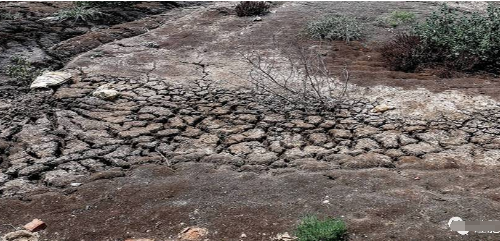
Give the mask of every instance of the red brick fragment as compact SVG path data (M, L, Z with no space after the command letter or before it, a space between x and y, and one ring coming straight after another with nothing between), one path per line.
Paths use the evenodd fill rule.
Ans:
M34 220L25 225L24 226L25 229L32 232L36 232L45 229L47 226L42 220L38 219L34 219Z

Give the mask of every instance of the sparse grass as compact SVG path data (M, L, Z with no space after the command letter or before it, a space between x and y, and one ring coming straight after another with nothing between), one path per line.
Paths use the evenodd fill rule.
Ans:
M23 16L22 14L18 12L14 13L8 12L0 12L0 20L17 20L22 18Z
M383 16L377 19L377 23L381 26L386 27L390 27L395 28L401 25L411 25L415 23L416 21L416 16L413 12L396 10L390 13L389 16Z
M31 65L25 58L19 57L15 57L11 58L11 64L7 65L7 67L5 73L10 77L15 79L20 82L24 85L28 85L38 76L43 72L39 69Z
M347 42L354 40L360 39L362 34L362 29L361 25L356 18L348 16L340 15L329 15L331 16L326 16L316 21L311 22L307 25L306 30L309 36L316 39L337 40L343 40Z
M309 216L302 219L300 225L297 227L295 235L296 235L299 241L338 241L345 240L347 232L346 224L341 220L329 218L322 220L319 219L315 216Z
M241 17L246 16L256 16L265 14L269 12L270 5L267 3L263 1L241 1L235 8L235 10L237 14L237 16Z
M98 19L100 16L101 18L102 13L96 9L92 8L88 8L81 6L76 6L72 8L60 11L56 15L60 21L73 20L76 24L76 22L81 21L86 22Z

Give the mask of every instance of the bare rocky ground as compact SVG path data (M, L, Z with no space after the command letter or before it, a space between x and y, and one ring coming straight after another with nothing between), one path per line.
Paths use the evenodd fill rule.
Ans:
M349 87L349 99L335 112L318 112L284 105L278 101L253 93L242 79L248 70L238 53L247 49L270 50L272 36L283 39L299 30L304 22L321 13L348 12L370 24L378 15L397 9L412 10L423 16L437 7L435 3L400 2L382 3L359 2L309 3L305 2L281 3L272 7L275 11L257 23L250 18L237 18L231 10L235 3L220 2L201 6L177 8L158 15L163 21L153 30L105 44L92 45L82 40L86 34L64 41L73 45L83 41L82 46L68 49L82 49L61 69L74 74L73 82L54 89L33 91L0 99L0 211L0 235L9 232L35 218L43 219L49 227L40 233L40 240L123 240L128 238L175 239L180 231L189 226L208 228L208 240L269 240L278 233L291 232L301 217L310 213L343 218L348 226L350 240L498 240L495 234L471 234L463 236L449 230L447 223L451 217L458 216L466 220L495 220L499 214L499 182L497 170L500 159L500 114L497 99L498 80L490 77L465 76L455 79L441 80L429 73L405 74L389 71L380 62L372 45L388 36L387 29L371 27L365 41L347 46L336 42L327 54L337 57L330 62L332 69L349 60L354 81ZM116 100L101 100L91 94L101 86L119 91L120 95ZM382 104L395 108L384 112L372 111ZM66 48L64 42L56 45L58 50Z

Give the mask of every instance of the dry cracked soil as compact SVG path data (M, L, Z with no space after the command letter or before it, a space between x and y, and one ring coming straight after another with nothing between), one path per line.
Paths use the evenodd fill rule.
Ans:
M395 31L375 25L376 17L401 9L415 12L420 19L439 7L435 2L281 2L273 5L270 13L260 21L235 15L233 2L180 3L168 5L146 2L126 11L99 25L77 26L62 22L46 23L46 18L69 3L5 3L0 3L0 11L21 11L22 19L0 21L1 61L3 69L9 56L20 54L30 57L32 62L73 74L71 82L50 89L32 90L3 75L0 82L0 237L35 218L43 220L49 226L39 233L39 240L123 240L134 238L177 241L179 233L187 227L205 228L209 233L199 240L272 240L278 233L293 232L301 217L311 214L344 219L348 228L348 240L500 240L498 234L470 233L464 236L450 230L447 220L457 216L470 221L497 220L500 215L500 179L497 167L500 163L500 132L499 79L489 76L463 76L442 80L428 71L404 73L389 70L380 59L376 44L387 39ZM248 50L274 50L273 39L283 40L300 31L306 22L321 15L337 13L356 15L367 27L364 40L351 43L332 42L324 54L335 57L326 63L334 71L348 63L352 78L346 101L334 111L319 111L287 105L251 90L244 78L249 68L238 53ZM92 93L103 86L117 91L120 95L112 100L97 98ZM484 3L451 3L460 10L484 9ZM394 109L382 112L372 111L383 104Z

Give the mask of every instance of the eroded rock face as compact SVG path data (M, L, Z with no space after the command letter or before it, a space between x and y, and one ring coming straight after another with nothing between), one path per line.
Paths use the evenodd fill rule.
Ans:
M496 152L500 145L500 127L496 110L491 112L470 113L466 119L441 119L437 121L399 118L369 111L377 104L362 99L346 102L335 112L320 112L302 111L244 89L237 91L207 87L190 87L172 86L165 81L153 80L107 79L94 77L57 90L52 97L57 103L50 114L44 114L17 127L0 129L0 148L4 150L3 162L0 176L0 188L5 196L17 195L41 187L65 187L88 177L111 170L122 174L125 169L146 163L162 163L170 165L187 162L203 162L227 166L240 171L262 172L282 168L292 168L314 172L338 168L353 169L378 168L444 169L470 165L498 165L500 161ZM90 95L75 94L74 89L92 89L96 86L111 86L120 92L120 97L110 102Z

